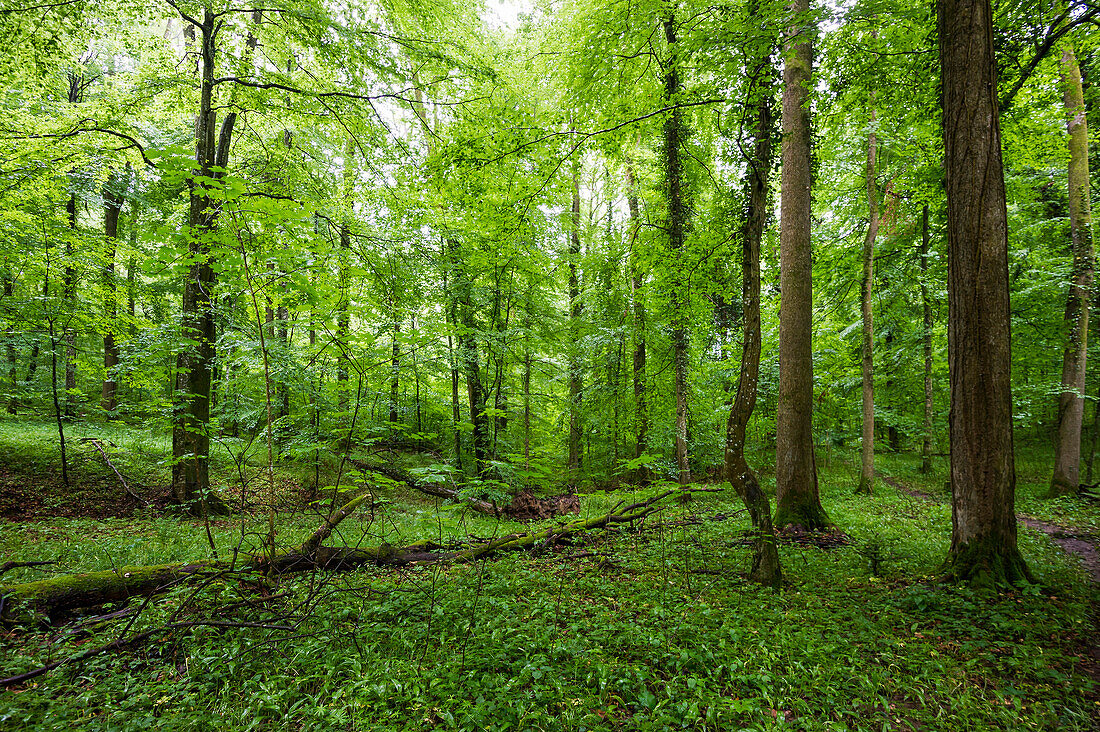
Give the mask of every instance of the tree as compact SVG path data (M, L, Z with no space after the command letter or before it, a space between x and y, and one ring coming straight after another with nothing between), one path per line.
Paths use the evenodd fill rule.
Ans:
M811 143L809 88L811 81L813 21L809 17L809 0L791 0L792 25L786 43L786 61L783 73L781 215L780 242L780 282L781 296L779 345L780 375L776 432L777 507L775 526L798 525L809 531L825 528L830 522L820 502L812 430L813 400L812 362Z
M1080 482L1079 477L1085 382L1087 366L1089 311L1093 287L1094 263L1091 216L1087 121L1080 69L1071 42L1065 42L1060 60L1065 114L1068 131L1069 162L1067 173L1071 245L1073 261L1072 279L1065 309L1064 322L1067 338L1064 351L1055 440L1055 464L1050 489L1052 497L1076 491Z
M1008 227L993 49L992 14L989 0L940 0L938 7L943 116L944 164L948 227L949 369L951 404L949 427L953 521L952 541L946 563L948 577L981 585L1029 581L1030 575L1016 541L1015 482L1010 371L1011 355L1008 274Z

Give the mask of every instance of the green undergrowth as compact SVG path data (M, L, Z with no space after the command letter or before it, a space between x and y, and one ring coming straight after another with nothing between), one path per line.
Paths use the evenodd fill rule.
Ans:
M0 728L15 730L671 730L1095 730L1100 696L1083 657L1096 631L1089 613L1097 597L1077 565L1040 533L1021 530L1020 547L1041 585L1013 592L980 594L936 581L950 538L951 510L946 502L913 497L880 480L873 496L854 496L857 462L835 457L821 473L822 501L848 542L830 549L785 544L780 551L787 583L778 595L745 582L747 517L732 491L698 494L636 524L594 533L571 544L459 566L443 564L293 576L258 589L254 578L231 577L179 590L145 604L129 634L180 621L221 623L157 635L137 648L102 654L0 693ZM60 561L51 573L199 559L212 556L203 523L140 515L106 521L75 519L0 524L0 552L9 559ZM331 543L368 544L499 536L525 528L380 485L372 508L346 520ZM54 629L8 628L0 638L0 674L14 674L117 638L131 618L75 632L73 623ZM263 517L236 517L210 526L219 554L262 543ZM944 475L921 476L912 457L887 456L879 466L894 481L928 493ZM279 512L277 542L291 546L317 526L317 514ZM582 496L582 514L595 515L653 494L651 489ZM38 570L11 571L4 580L44 576ZM226 623L259 623L277 627L231 627Z

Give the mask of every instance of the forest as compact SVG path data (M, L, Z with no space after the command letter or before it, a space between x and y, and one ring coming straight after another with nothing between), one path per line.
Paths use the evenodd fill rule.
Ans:
M1100 465L1100 347L1088 331L1096 304L1089 124L1100 130L1100 7L1089 0L785 0L267 1L254 5L223 0L0 0L0 342L0 728L35 730L1100 730Z

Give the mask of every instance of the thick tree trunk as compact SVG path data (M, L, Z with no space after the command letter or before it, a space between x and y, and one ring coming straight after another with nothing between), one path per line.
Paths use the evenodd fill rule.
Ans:
M675 454L680 485L688 484L691 479L688 442L688 338L685 312L686 286L682 263L687 221L681 150L685 134L683 117L680 108L674 107L665 117L664 128L665 197L668 209L667 231L669 246L675 256L673 281L671 337L673 353L675 415ZM665 103L675 106L680 93L680 73L675 18L671 14L662 21L669 53L664 82Z
M115 334L117 319L117 287L115 269L119 218L123 201L120 182L116 176L112 174L104 191L105 263L103 277L105 289L104 311L106 327L104 335L104 374L101 393L101 409L112 414L117 408L117 383L115 371L119 361L119 354L115 339Z
M951 395L950 432L953 533L945 570L950 578L982 585L1014 583L1031 578L1017 547L1017 527L1014 506L1015 483L1010 372L1010 318L1007 255L1007 216L993 51L992 16L989 0L940 0L938 7L948 225L949 368Z
M227 114L221 126L220 135L216 130L216 113L213 102L213 84L215 69L215 36L218 26L215 16L207 9L200 29L202 65L199 112L196 119L195 175L189 180L190 202L187 239L191 260L184 288L182 311L182 333L191 343L177 354L176 390L179 400L173 432L173 500L194 515L203 515L223 511L224 507L211 496L208 465L211 374L214 359L215 327L212 295L216 285L216 274L211 261L211 251L220 209L216 201L208 197L197 177L218 179L224 176L236 113Z
M861 306L862 326L862 418L861 471L857 493L870 495L873 491L874 479L874 423L875 417L873 371L873 319L872 298L874 287L873 265L874 261L874 246L879 227L879 209L876 185L877 138L875 131L876 113L873 107L871 111L865 172L866 191L868 203L868 227L863 245L862 256Z
M770 103L770 84L766 82L753 89L750 102L755 110L753 155L749 162L747 215L742 230L743 253L742 262L743 347L737 390L727 423L724 463L726 477L737 491L748 509L756 534L749 577L756 582L778 588L783 580L772 521L770 502L744 455L747 426L756 405L761 343L760 288L760 251L768 213L768 183L772 162L772 123ZM770 57L765 57L760 63L760 73L769 76Z
M1078 489L1086 371L1090 297L1093 283L1094 263L1090 205L1087 122L1080 69L1071 44L1067 42L1063 48L1061 64L1064 105L1067 120L1069 153L1068 180L1068 196L1073 262L1073 273L1064 316L1064 326L1068 336L1064 352L1055 443L1055 464L1050 489L1051 497L1074 492Z
M575 486L581 466L581 404L583 397L583 386L579 353L580 321L584 307L580 297L578 270L580 254L580 228L581 224L579 179L577 169L579 163L575 163L572 178L572 193L571 226L569 245L569 272L568 293L570 342L568 347L569 423L567 470L569 474L569 485Z
M779 358L780 368L776 433L777 505L775 526L799 525L808 531L827 527L829 520L820 502L812 430L813 389L812 370L812 345L811 152L809 94L811 80L813 25L806 21L807 25L792 28L786 44L786 61L784 70L780 248L780 285L781 293ZM790 10L803 17L809 10L809 0L792 0Z
M922 211L922 234L920 256L921 281L920 286L923 315L923 326L922 335L924 362L924 408L921 473L926 474L931 472L933 398L932 371L932 318L928 284L928 257L930 245L929 220L929 206L925 204Z

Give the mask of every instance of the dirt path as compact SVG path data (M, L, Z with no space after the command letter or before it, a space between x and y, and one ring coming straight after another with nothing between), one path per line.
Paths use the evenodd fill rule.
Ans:
M1095 535L1075 533L1070 529L1019 514L1017 518L1020 524L1032 529L1038 530L1049 536L1054 543L1067 553L1076 555L1080 558L1085 569L1094 584L1100 584L1100 552ZM932 501L939 501L936 497L909 488L892 477L882 475L882 480L906 495Z

